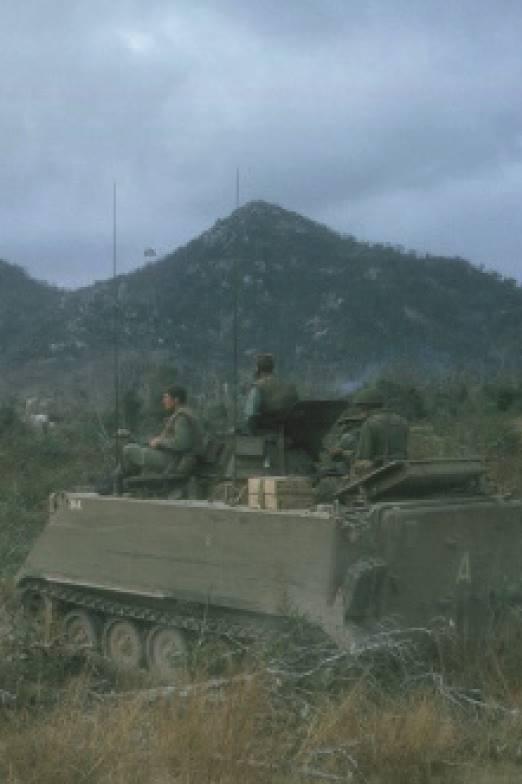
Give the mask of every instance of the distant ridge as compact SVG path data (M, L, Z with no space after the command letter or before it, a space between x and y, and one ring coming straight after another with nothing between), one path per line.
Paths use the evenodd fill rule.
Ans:
M522 291L515 282L482 270L461 259L417 255L397 247L361 242L276 205L256 200L246 204L173 253L119 278L123 346L132 351L165 351L180 365L223 368L229 365L232 323L234 263L239 271L240 352L242 365L246 367L257 350L273 350L288 369L328 369L340 376L362 372L368 367L398 362L429 368L469 367L485 371L507 370L521 366ZM107 350L112 341L113 287L109 281L67 293L12 274L4 285L16 291L17 305L38 313L37 335L21 329L21 341L5 316L0 323L0 340L4 361L63 356L79 362Z
M23 361L29 357L47 353L49 348L47 336L52 333L56 320L56 313L59 308L62 295L60 289L32 278L20 267L0 259L0 362L11 360ZM63 325L59 319L58 330L63 329Z

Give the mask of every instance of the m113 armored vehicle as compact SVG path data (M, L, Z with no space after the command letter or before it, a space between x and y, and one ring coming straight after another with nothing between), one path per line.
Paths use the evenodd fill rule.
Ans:
M102 496L92 492L60 492L50 498L50 518L17 577L27 605L44 607L49 616L59 615L65 635L75 641L99 647L119 665L138 666L144 662L162 675L171 677L193 642L204 636L235 636L247 640L283 625L290 615L305 616L341 647L357 645L385 626L406 629L442 622L455 625L468 634L482 634L500 601L518 592L522 560L522 502L487 493L483 481L483 467L478 459L392 462L363 478L340 486L332 503L316 505L311 480L281 471L293 448L316 460L322 436L340 413L339 403L301 403L280 444L272 435L235 437L224 478L248 487L248 497L231 501L182 501L131 495ZM299 419L308 423L305 438Z

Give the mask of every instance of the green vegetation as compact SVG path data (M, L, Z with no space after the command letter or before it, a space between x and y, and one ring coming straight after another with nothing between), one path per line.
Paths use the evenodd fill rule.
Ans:
M47 354L49 350L48 340L54 341L57 325L60 321L59 312L62 294L59 289L30 278L23 270L0 259L0 348L3 364L7 360L17 362ZM31 319L27 318L27 313L31 313Z
M46 521L49 493L70 487L92 483L93 478L102 474L110 459L109 444L106 436L93 415L84 415L69 423L61 423L59 427L43 434L23 422L14 404L5 404L0 407L0 575L9 576L20 565L32 541Z
M399 247L357 241L284 209L262 202L251 202L168 256L114 281L98 283L75 292L63 292L27 278L21 270L0 261L0 349L3 366L18 366L30 360L48 376L61 369L80 369L111 350L117 320L121 347L139 360L154 351L174 357L186 377L230 369L234 279L239 282L240 363L243 369L251 366L252 353L258 350L276 350L280 366L303 378L322 378L339 385L362 374L369 365L380 369L409 362L429 373L465 368L487 378L490 374L520 369L519 335L522 327L522 291L515 281L481 270L463 259L421 256ZM30 322L22 316L31 311Z

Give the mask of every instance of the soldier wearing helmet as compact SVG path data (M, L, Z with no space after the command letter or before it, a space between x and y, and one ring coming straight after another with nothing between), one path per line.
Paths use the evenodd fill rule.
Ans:
M269 429L280 424L284 419L285 414L294 406L298 399L297 392L294 385L283 382L273 374L275 363L273 355L269 353L262 353L257 355L256 362L255 380L248 394L245 405L245 417L248 430L254 433L260 430Z
M358 411L355 414L353 411L340 418L338 425L341 432L337 438L336 443L328 448L326 454L322 457L328 462L332 461L339 474L346 474L350 472L350 468L354 459L361 427L366 417ZM331 464L329 468L334 468Z
M360 431L353 468L354 473L358 475L380 467L395 460L406 460L409 428L407 421L401 416L389 410L383 408L383 399L377 390L369 388L361 391L355 398L354 402L361 414L365 419Z

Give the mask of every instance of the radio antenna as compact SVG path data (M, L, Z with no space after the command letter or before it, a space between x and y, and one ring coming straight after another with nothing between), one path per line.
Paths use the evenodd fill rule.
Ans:
M119 290L117 278L117 186L114 180L113 187L113 239L112 270L113 294L113 361L114 383L114 404L115 426L116 433L115 442L115 457L117 467L120 463L121 453L120 439L118 433L120 426L120 339L119 331L120 325Z
M237 254L233 261L233 421L234 433L236 433L238 424L238 288L239 282Z
M233 452L234 456L233 461L233 486L235 489L237 477L237 457L236 450L238 423L238 395L239 391L238 364L239 357L238 348L238 330L239 326L238 321L239 301L239 261L237 253L233 257L232 265L233 309L232 341L233 343L233 373L232 384L233 406ZM239 167L236 168L236 208L239 208L239 178L240 174Z

